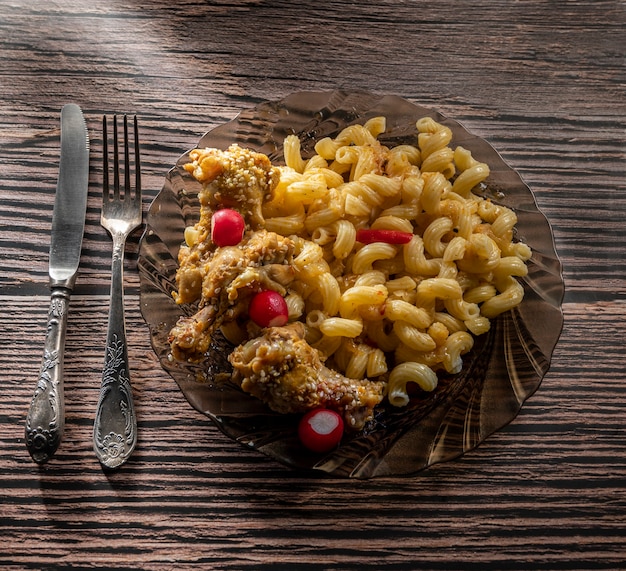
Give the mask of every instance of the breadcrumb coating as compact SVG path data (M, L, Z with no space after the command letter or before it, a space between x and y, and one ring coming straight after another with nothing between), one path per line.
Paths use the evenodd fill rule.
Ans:
M195 149L190 152L191 162L183 166L197 180L203 184L203 190L199 196L201 206L209 206L203 213L205 220L201 219L201 226L207 228L213 211L219 208L231 208L239 211L253 230L262 227L265 221L260 208L265 200L269 200L272 192L280 177L279 171L274 168L266 155L233 144L225 151L213 148Z
M253 339L235 349L228 358L234 368L233 381L239 384L243 390L262 400L272 409L280 413L301 413L319 407L331 408L343 414L348 429L361 430L365 423L373 417L374 408L383 398L384 383L367 380L350 379L323 365L319 352L304 341L304 324L296 322L286 326L265 329L262 336Z

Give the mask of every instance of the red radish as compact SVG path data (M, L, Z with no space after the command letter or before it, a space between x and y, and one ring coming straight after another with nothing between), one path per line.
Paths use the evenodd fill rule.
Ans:
M359 229L356 234L356 240L361 243L368 244L376 242L382 242L390 244L405 244L411 241L413 234L409 232L398 231L394 230L376 229Z
M285 325L288 320L288 307L283 297L278 293L272 290L266 290L258 293L252 298L249 308L249 316L255 323L261 327L279 327Z
M219 210L214 213L211 219L211 239L218 247L238 245L241 242L245 228L245 221L239 212L231 209L224 208Z
M311 451L320 453L330 451L338 445L342 438L344 427L344 423L342 417L336 412L330 409L318 408L305 414L300 421L298 428L298 436L303 445Z

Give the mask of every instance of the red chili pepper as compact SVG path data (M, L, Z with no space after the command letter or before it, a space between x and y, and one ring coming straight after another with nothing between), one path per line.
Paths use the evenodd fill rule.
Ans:
M224 208L217 211L212 215L211 222L211 239L218 247L229 246L235 246L241 242L245 228L245 221L240 213L232 209Z
M356 234L356 240L361 243L368 244L376 242L382 242L390 244L405 244L411 241L413 234L409 232L398 231L394 230L376 229L359 229Z
M344 423L342 417L336 412L329 409L319 408L308 412L302 418L298 426L298 436L303 445L310 450L321 453L330 451L338 445L342 437L344 428Z
M288 320L288 307L286 302L280 294L272 290L266 290L258 293L251 300L248 312L250 317L255 323L261 327L279 327L285 325Z

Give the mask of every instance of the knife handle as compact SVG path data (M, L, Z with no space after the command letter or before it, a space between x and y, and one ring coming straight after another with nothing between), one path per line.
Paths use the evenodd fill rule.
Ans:
M47 462L55 453L62 439L65 423L65 410L63 376L64 354L68 309L71 291L65 288L53 288L51 295L44 352L39 379L27 415L25 427L25 439L27 448L33 460L40 465Z

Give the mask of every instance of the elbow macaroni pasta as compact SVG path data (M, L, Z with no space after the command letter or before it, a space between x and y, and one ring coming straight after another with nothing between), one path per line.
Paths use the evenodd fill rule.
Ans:
M376 139L385 129L385 117L377 117L362 125L350 125L333 138L318 140L313 157L305 161L300 155L300 143L296 135L287 136L284 143L285 167L278 167L283 175L273 198L266 207L268 229L293 230L302 240L302 247L295 260L297 296L289 303L290 313L302 316L315 335L315 344L331 366L351 378L386 378L389 402L396 407L409 403L412 383L424 391L432 391L437 385L437 369L456 374L462 369L462 356L472 348L475 336L488 332L491 319L520 303L524 290L515 277L525 276L531 251L526 245L512 242L512 232L517 219L514 212L472 193L488 176L489 166L476 160L467 148L451 148L452 131L428 117L416 121L416 145L400 145L389 150ZM359 228L413 233L411 241L402 245L377 242L362 245L356 239Z

